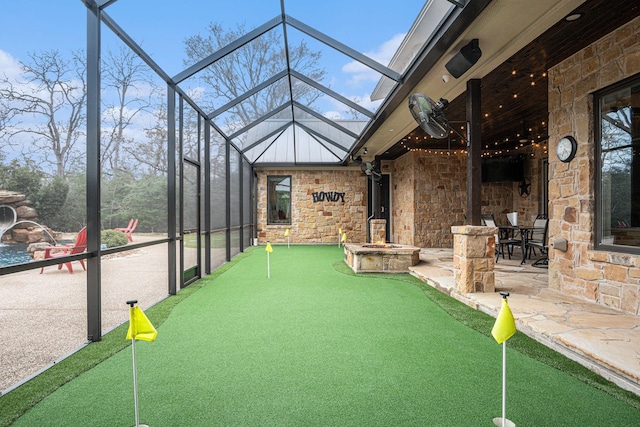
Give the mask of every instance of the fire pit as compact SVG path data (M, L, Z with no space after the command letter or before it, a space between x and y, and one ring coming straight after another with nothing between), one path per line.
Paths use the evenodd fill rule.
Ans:
M345 262L357 273L369 273L373 272L384 273L407 273L409 267L418 264L420 248L412 246L399 245L393 244L373 243L375 244L345 244L344 249Z

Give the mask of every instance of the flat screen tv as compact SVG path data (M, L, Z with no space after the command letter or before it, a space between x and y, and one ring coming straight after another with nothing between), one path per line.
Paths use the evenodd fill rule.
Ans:
M520 156L513 156L509 157L482 158L482 182L488 183L495 182L519 182L523 180L524 176L524 159Z

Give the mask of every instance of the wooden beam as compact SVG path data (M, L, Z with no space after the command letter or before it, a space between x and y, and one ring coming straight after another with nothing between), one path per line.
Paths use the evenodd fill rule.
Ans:
M481 139L481 122L482 118L481 107L481 79L471 79L467 81L467 104L466 108L467 126L467 200L466 221L467 225L481 225L481 193L482 189L481 176L481 154L482 150Z

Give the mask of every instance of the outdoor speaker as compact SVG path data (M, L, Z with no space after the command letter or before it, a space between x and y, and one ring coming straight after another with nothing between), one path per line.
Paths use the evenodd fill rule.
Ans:
M478 39L472 39L467 45L463 46L460 50L445 66L448 71L454 78L458 78L462 75L478 61L482 54L482 53L479 47L479 43Z

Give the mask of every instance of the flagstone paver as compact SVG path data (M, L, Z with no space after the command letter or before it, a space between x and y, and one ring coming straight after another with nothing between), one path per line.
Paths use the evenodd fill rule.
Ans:
M501 259L495 265L495 293L470 293L463 295L457 292L453 274L452 249L421 249L421 262L410 270L412 274L429 284L474 308L496 317L502 301L498 291L510 291L509 304L519 330L582 364L622 387L640 395L640 318L609 307L590 302L575 296L564 294L548 288L547 269L532 267L529 262L521 266L519 259Z

